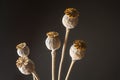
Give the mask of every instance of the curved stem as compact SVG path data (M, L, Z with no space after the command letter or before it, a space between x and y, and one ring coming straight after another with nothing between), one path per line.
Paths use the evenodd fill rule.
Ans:
M65 80L68 80L68 78L72 69L73 65L74 65L75 61L72 60L68 71L66 76Z
M52 80L55 80L55 60L56 54L55 50L52 50L51 54L52 58Z
M40 80L40 79L35 71L33 73L32 71L33 79L34 80Z
M33 77L33 80L37 80L36 79L32 73Z
M63 62L64 58L65 50L66 50L66 46L69 34L69 32L70 30L66 28L66 32L64 41L62 51L61 58L59 66L58 79L59 80L60 80L62 67Z

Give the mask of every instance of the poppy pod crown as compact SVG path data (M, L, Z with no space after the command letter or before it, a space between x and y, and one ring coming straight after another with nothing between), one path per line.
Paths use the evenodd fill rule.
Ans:
M70 17L78 17L79 15L79 13L77 9L73 8L68 8L63 12Z
M25 42L18 44L16 47L16 49L23 49L26 45L26 43Z
M46 35L49 37L54 38L59 36L59 33L58 32L51 31L50 33L49 31Z
M83 51L87 50L86 49L86 45L85 41L81 40L75 40L73 43L75 48L76 46L77 49L81 49Z

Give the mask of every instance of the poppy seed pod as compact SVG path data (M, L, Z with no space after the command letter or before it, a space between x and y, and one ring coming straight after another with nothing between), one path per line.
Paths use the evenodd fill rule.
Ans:
M82 40L75 40L73 43L73 44L70 49L70 55L73 61L74 60L79 60L83 58L84 56L84 52L86 49L86 43Z
M29 48L26 44L25 42L18 44L16 47L18 55L22 57L23 56L28 56L30 52Z
M58 38L59 34L56 32L48 32L47 35L46 42L45 40L46 47L50 50L56 50L60 48L61 43L59 37Z
M65 13L65 14L62 19L62 22L65 27L69 29L76 28L74 27L78 24L78 20L79 12L74 8L69 8L67 9L66 9L64 13Z
M33 61L29 59L27 58L29 57L19 57L17 61L16 60L16 65L20 72L25 75L28 75L35 71L35 67Z

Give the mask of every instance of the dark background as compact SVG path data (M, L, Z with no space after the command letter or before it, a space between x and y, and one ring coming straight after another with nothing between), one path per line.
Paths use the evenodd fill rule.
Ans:
M68 53L69 53L69 49L75 39L82 39L86 41L87 43L87 49L85 58L80 61L77 61L73 67L73 69L70 75L69 80L120 80L120 58L119 60L120 54L119 48L120 42L119 33L120 35L119 28L120 14L119 9L119 5L118 1L114 0L113 1L105 0L58 0L54 1L48 0L3 0L0 1L0 80L32 80L32 75L26 76L20 73L15 64L18 57L17 53L16 52L16 45L22 42L26 42L29 47L32 53L28 56L35 62L36 68L36 70L41 79L42 80L51 80L51 57L50 52L46 47L44 43L46 38L46 32L52 31L56 31L59 32L61 41L63 43L65 31L64 25L63 27L61 20L64 14L64 10L67 8L72 7L78 9L80 13L79 22L79 23L74 30L73 28L70 32L64 63L62 74L62 80L64 80L69 65L71 60ZM57 52L56 69L58 69L60 57L61 47ZM57 71L56 74L57 76Z

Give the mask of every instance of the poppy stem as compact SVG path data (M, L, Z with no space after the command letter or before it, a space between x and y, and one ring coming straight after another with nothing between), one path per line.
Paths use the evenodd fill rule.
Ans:
M63 62L64 58L64 56L66 48L68 38L70 30L71 29L66 28L66 32L64 41L62 49L61 60L60 59L59 69L58 76L58 80L60 80L62 67Z
M70 65L69 68L69 69L66 76L65 80L68 80L68 78L72 69L73 65L74 65L75 61L72 60Z
M33 73L32 71L33 79L34 80L40 80L40 79L35 71Z
M55 63L56 51L54 50L53 49L51 53L52 59L52 80L55 80Z

